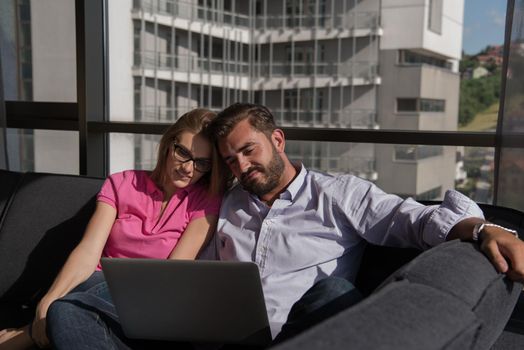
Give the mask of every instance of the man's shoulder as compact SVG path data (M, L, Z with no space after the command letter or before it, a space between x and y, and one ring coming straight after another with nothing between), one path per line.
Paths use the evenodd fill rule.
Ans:
M341 173L331 174L315 170L307 170L306 181L311 182L323 187L326 186L338 186L346 184L352 184L356 185L362 183L367 183L369 182L354 175L349 174L345 173Z

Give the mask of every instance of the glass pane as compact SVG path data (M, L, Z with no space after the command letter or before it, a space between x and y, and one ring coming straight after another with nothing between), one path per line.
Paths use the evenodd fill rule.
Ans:
M513 146L508 141L509 137L519 140L524 140L524 48L523 44L524 40L524 23L522 20L524 17L524 0L516 0L514 5L513 24L511 35L510 49L504 106L504 114L502 122L502 147L500 155L500 164L498 176L498 191L497 204L510 207L524 211L524 197L522 194L524 186L524 150L521 146Z
M71 131L38 130L16 129L7 129L7 141L9 162L10 170L17 171L25 171L44 172L68 174L79 174L79 155L78 132Z
M298 2L271 1L259 4L253 20L249 21L249 2L237 1L137 1L129 2L108 2L111 120L171 121L184 112L197 106L218 109L237 101L256 101L266 105L280 117L280 125L314 127L402 129L417 130L492 130L496 124L504 27L505 3L483 0L480 7L476 0L436 1L399 6L383 11L381 1L320 1L318 6L307 6ZM335 38L323 27L353 29L349 34ZM211 31L205 26L183 26L188 20L217 28ZM303 40L311 35L313 29L317 40ZM422 22L429 12L432 23ZM282 30L294 29L288 35L281 35ZM269 40L269 35L279 39ZM478 10L489 7L489 11Z
M109 137L110 147L110 173L131 169L135 169L152 170L156 164L158 146L161 135L134 134L116 133L110 133Z
M497 123L501 82L501 76L506 8L506 1L472 0L466 0L464 12L464 32L463 55L459 67L461 79L460 88L459 125L459 131L480 131L491 132L495 131Z
M319 1L317 6L297 6L298 2L270 1L257 3L254 18L250 18L249 1L135 1L131 3L108 2L110 119L117 121L171 122L195 106L219 110L237 101L262 103L270 108L280 126L425 130L476 130L493 131L497 120L497 100L504 26L494 20L505 16L505 3L482 0L483 8L474 0L434 1L395 7L384 12L380 1ZM152 149L147 140L123 135L112 135L111 169L151 166L139 149ZM423 161L448 154L447 148L416 147L412 150L389 146L390 162L397 154L401 161L407 161L411 151L414 161ZM319 158L310 158L311 164L336 169L340 162L333 157L324 161ZM327 29L351 30L339 38L334 38ZM437 187L419 186L415 190L435 194ZM491 18L478 9L490 7ZM183 25L188 20L201 24L188 27ZM421 21L431 11L431 23ZM118 149L118 142L122 142L125 152ZM305 40L314 35L317 40ZM482 76L483 68L489 72ZM484 50L489 45L494 49Z
M21 101L76 102L76 71L75 16L74 1L66 0L40 1L21 0L17 1L0 1L0 30L2 34L0 44L3 74L5 99Z
M349 173L373 182L388 193L394 193L403 197L412 197L418 200L441 200L448 189L456 189L478 202L487 203L492 203L492 192L494 165L494 148L406 145L389 145L299 141L288 141L286 145L286 151L291 160L298 163L302 162L306 167L334 174Z

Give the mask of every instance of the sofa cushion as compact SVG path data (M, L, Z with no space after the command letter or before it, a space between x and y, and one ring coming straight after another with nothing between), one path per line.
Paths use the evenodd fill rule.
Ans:
M0 276L0 303L25 304L33 307L46 291L69 254L79 241L95 206L95 196L99 190L103 180L76 176L27 173L23 178L10 204L0 231L0 266L2 266Z

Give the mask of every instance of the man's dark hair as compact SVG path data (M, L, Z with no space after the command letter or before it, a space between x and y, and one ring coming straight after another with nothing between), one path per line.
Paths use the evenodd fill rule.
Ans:
M227 136L237 124L243 120L248 119L251 126L256 130L263 133L270 138L272 132L277 128L272 114L268 108L262 105L246 103L234 103L222 111L217 114L208 127L211 134L217 140Z

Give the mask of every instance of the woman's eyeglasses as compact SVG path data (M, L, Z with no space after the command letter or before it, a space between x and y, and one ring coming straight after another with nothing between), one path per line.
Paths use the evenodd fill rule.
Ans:
M193 166L196 171L203 173L207 172L211 170L211 161L206 158L193 158L192 153L183 146L173 142L173 156L175 160L179 162L184 163L191 161L193 162Z

